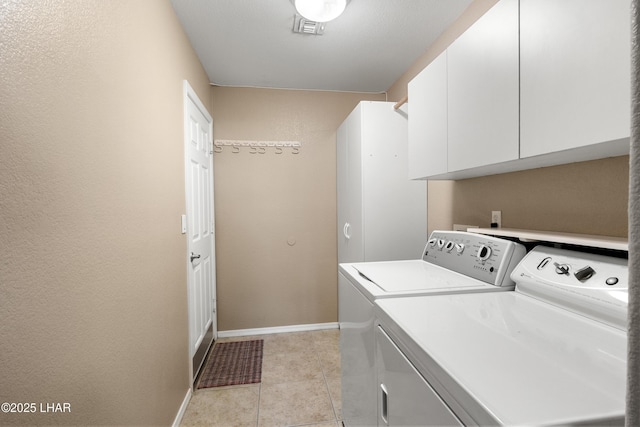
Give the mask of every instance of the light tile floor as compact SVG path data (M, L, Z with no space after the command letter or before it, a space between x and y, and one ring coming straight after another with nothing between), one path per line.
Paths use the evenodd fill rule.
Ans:
M180 426L293 426L334 427L341 426L341 401L339 329L318 331L289 333L220 339L219 342L255 339L264 339L262 374L262 383L256 384L195 390Z

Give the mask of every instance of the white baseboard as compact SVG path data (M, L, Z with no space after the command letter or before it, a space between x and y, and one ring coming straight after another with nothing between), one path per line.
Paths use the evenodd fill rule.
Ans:
M192 391L191 388L189 388L182 403L176 416L173 422L172 427L179 427L181 423L189 403L192 395Z
M218 331L218 337L223 338L245 336L256 335L275 334L279 333L298 332L333 329L339 329L339 322L332 322L330 323L308 324L286 326L246 329L223 331Z

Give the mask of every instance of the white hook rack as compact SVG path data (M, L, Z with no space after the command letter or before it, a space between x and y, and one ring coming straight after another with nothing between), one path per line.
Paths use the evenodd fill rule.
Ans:
M214 143L215 148L214 151L218 153L223 151L223 147L232 147L232 153L239 153L241 148L249 148L251 154L265 154L268 148L274 148L276 154L282 154L285 149L290 148L293 154L298 154L301 147L301 143L297 141L259 141L237 140L215 140Z

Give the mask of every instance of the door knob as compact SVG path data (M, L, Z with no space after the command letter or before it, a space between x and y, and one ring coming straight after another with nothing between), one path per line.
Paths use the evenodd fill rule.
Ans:
M190 259L192 263L195 259L200 259L201 255L199 254L197 254L197 255L192 252L191 251Z

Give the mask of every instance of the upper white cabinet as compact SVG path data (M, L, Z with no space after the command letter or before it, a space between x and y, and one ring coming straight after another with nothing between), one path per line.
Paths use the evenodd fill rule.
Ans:
M409 120L410 178L460 179L622 155L629 153L631 89L630 80L630 0L500 0L452 44L444 53L409 84L410 115Z
M448 75L448 171L456 171L518 159L519 107L518 84L518 0L501 0L487 12L452 44L447 51Z
M630 133L630 2L626 0L520 0L521 137L520 142L521 157L528 157L628 138Z
M416 179L447 173L447 52L445 51L432 62L408 84L408 95L410 100L408 129L409 153L409 179ZM410 119L417 116L416 120Z

